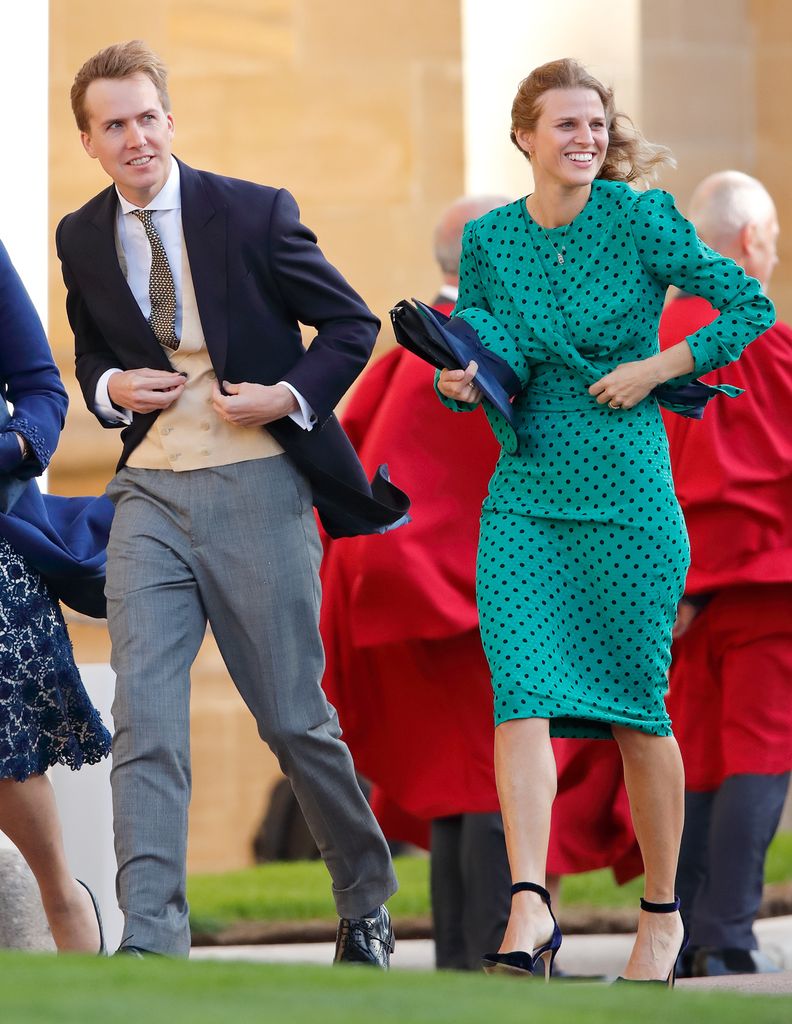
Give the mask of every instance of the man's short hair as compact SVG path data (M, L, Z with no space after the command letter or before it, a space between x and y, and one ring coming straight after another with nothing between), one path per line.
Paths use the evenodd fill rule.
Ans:
M164 111L169 114L171 107L167 84L167 69L163 61L141 39L114 44L100 51L86 61L76 75L71 90L71 103L78 129L86 133L89 129L85 100L86 91L92 82L99 79L124 79L139 74L145 74L155 86Z

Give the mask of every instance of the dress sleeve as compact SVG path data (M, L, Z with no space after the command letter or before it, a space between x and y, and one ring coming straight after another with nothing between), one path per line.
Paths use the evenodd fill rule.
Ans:
M771 327L775 320L775 310L756 279L749 277L734 261L715 252L699 239L692 224L679 213L670 194L660 190L651 190L636 197L631 224L633 236L641 262L651 275L664 286L675 285L690 294L702 297L719 311L719 317L686 338L694 359L694 376L700 376L736 360L747 345Z
M2 429L23 435L33 453L15 469L13 475L19 479L28 479L43 472L52 457L64 424L68 400L38 315L2 243L0 243L0 330L2 337L0 348L0 392L13 406L13 414Z

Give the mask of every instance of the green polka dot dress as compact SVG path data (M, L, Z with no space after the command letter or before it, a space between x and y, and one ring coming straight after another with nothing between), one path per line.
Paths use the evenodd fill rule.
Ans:
M701 243L668 194L657 190L638 193L624 183L595 181L586 207L567 227L545 231L531 219L523 199L489 213L466 228L460 271L460 295L455 312L475 327L485 345L509 361L524 385L516 401L514 430L492 407L484 407L503 448L483 506L477 572L477 591L482 639L492 674L496 723L528 717L548 718L553 736L610 737L613 723L658 735L670 735L671 724L664 705L672 626L690 558L684 521L674 493L666 439L656 399L651 395L632 410L612 410L587 394L587 387L620 364L658 352L658 321L670 283L709 300L721 313L716 321L688 338L696 369L684 382L737 358L744 347L773 323L773 308L754 279ZM442 399L459 412L472 407Z

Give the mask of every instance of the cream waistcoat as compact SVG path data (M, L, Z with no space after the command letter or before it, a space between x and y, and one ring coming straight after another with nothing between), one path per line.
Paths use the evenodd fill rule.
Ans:
M218 466L274 456L283 452L282 448L263 427L242 427L229 424L216 413L212 404L212 388L216 378L206 346L197 306L186 246L182 239L182 287L183 297L182 334L179 347L175 352L167 350L167 354L174 371L187 373L187 382L182 394L174 404L161 412L144 438L130 455L126 465L135 468L184 471Z

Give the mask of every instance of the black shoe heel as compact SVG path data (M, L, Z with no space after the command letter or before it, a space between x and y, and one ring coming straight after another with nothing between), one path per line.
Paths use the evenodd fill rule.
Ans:
M94 894L87 884L79 879L75 879L88 893L91 899L96 917L99 931L99 945L98 956L106 956L108 955L103 928L102 918L97 900Z
M683 938L677 955L674 960L671 970L665 979L629 979L619 976L614 983L643 985L660 985L673 989L675 984L677 969L683 955L688 945L688 934L683 925ZM654 903L641 898L640 903L641 909L650 913L677 913L680 909L680 900L678 896L671 903Z
M531 882L517 882L511 888L512 896L523 891L530 891L539 895L549 910L553 923L553 932L550 941L538 947L530 953L519 951L504 953L486 953L481 961L483 970L488 974L507 974L524 977L537 975L537 966L541 960L545 982L549 981L552 975L555 957L561 945L563 936L552 909L549 892L543 887Z

